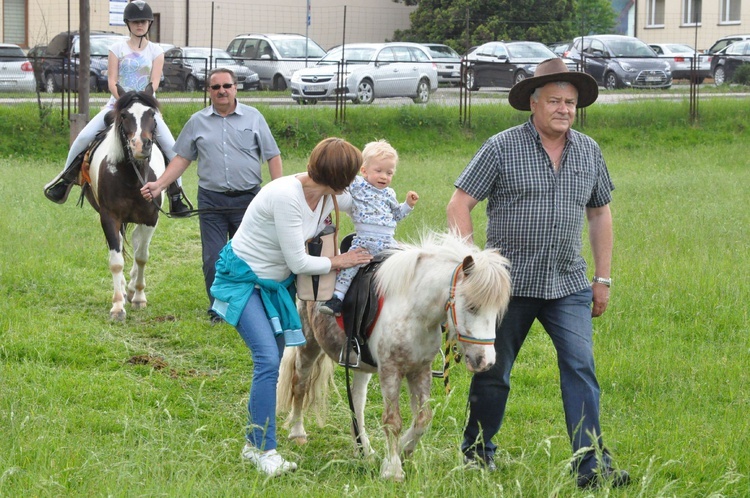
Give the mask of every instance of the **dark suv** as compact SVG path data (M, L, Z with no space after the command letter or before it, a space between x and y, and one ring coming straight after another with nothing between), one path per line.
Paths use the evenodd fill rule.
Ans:
M55 36L46 47L42 59L36 59L42 63L39 69L45 90L49 93L70 89L76 91L78 84L78 73L80 46L80 37L77 31L63 32ZM90 91L108 91L107 73L109 48L115 43L121 40L127 40L127 36L113 32L99 31L91 31L90 36Z

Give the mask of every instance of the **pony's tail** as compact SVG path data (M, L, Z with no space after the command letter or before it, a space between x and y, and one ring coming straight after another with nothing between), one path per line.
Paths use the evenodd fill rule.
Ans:
M325 422L328 406L328 395L334 380L335 363L326 355L321 353L310 368L303 396L302 412L311 412L315 415L317 424L322 427ZM277 414L286 412L289 414L285 423L285 427L289 428L294 421L294 392L295 382L301 381L296 367L297 353L298 348L286 348L281 363L277 391Z

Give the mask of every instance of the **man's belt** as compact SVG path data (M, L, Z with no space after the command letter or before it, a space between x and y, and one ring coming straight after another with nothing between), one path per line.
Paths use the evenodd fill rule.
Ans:
M249 194L256 195L259 191L261 187L257 186L249 190L245 190L241 191L237 190L228 190L221 193L227 196L232 197L238 197L246 195L251 195Z

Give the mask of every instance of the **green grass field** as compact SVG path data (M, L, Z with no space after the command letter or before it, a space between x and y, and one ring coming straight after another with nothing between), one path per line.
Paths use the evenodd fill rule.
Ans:
M324 427L308 419L309 445L299 447L287 442L285 429L279 429L279 450L301 466L295 474L267 481L240 458L252 368L248 352L235 330L226 325L211 327L206 319L197 219L162 219L153 241L147 276L148 309L129 313L125 323L111 323L108 317L112 287L107 251L96 213L88 206L77 208L73 196L61 207L45 200L41 187L58 172L64 159L66 133L49 122L41 133L36 109L0 108L0 200L0 412L0 496L382 496L539 497L562 496L693 497L750 497L750 324L748 320L750 221L748 206L749 105L740 99L701 103L701 123L688 125L686 103L656 103L595 106L588 111L586 132L600 142L616 186L612 207L615 225L612 299L607 313L594 322L597 368L602 391L602 428L617 465L630 471L634 483L626 489L578 492L566 469L571 454L565 433L554 351L542 328L536 324L513 371L513 388L504 425L497 437L500 471L492 474L463 470L459 449L470 377L463 366L452 367L450 395L436 379L433 392L434 421L413 458L405 464L406 482L383 482L378 478L384 440L379 424L382 405L376 378L369 395L368 428L379 456L371 460L357 459L348 434L349 415L341 369ZM486 137L527 117L508 108L474 111L471 130L457 127L455 111L410 106L396 109L351 108L345 128L330 124L330 113L316 109L263 109L281 145L286 173L304 170L306 153L324 135L341 134L360 146L370 139L386 137L400 150L401 160L393 186L401 197L411 188L421 195L415 212L400 225L396 236L409 241L423 229L445 230L445 210L453 181ZM169 124L177 131L190 111L164 110ZM193 165L183 179L194 200L197 181ZM482 206L474 211L477 228L485 226Z

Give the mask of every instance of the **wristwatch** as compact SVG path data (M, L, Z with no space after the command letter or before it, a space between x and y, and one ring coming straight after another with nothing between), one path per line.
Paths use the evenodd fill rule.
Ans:
M611 278L603 278L596 276L594 276L592 280L593 283L598 283L606 286L607 287L611 287L611 282L612 284Z

